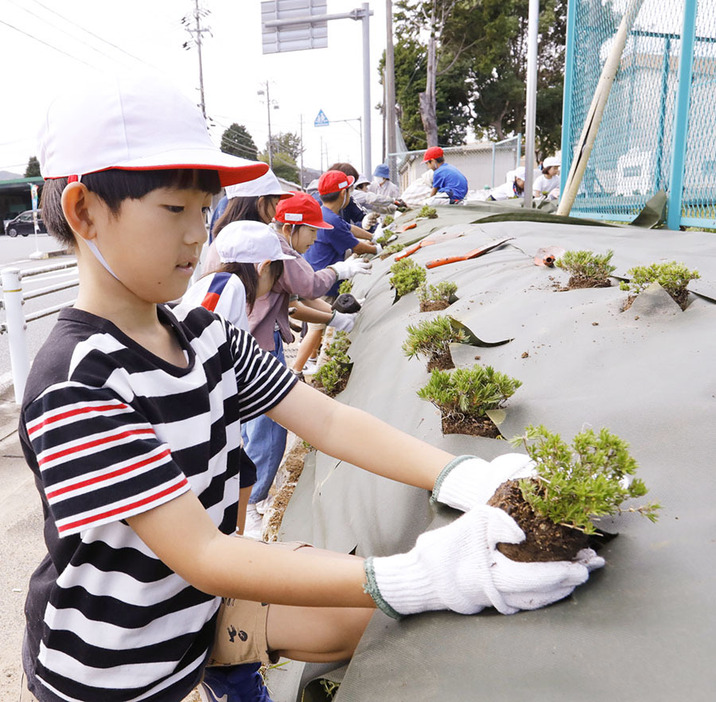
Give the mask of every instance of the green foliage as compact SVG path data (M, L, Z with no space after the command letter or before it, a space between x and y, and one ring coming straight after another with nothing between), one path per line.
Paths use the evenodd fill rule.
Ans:
M417 392L419 398L429 400L439 408L444 416L462 415L472 418L483 417L488 410L498 409L522 385L520 381L495 370L490 366L476 365L470 368L447 371L433 370L427 384Z
M376 239L377 243L384 247L388 242L389 239L393 236L393 232L388 229L384 229L382 235Z
M395 290L398 297L401 297L416 289L426 278L426 270L407 257L391 265L390 272L393 274L389 280L390 284Z
M300 176L297 161L302 151L301 139L298 134L290 132L272 134L271 139L272 165L272 169L276 176L292 182L298 183ZM269 164L268 151L268 141L265 149L257 159Z
M648 266L638 266L629 270L628 274L632 279L628 282L620 282L620 288L638 294L651 284L657 282L673 297L683 293L691 280L701 278L697 270L689 271L684 264L674 261L665 263L652 264Z
M435 285L429 285L424 281L417 290L417 297L421 303L434 302L450 302L457 291L457 284L451 281L442 281Z
M351 343L347 332L337 331L332 342L326 349L328 360L319 367L314 376L314 381L330 396L337 394L344 384L352 369L352 362L347 353Z
M251 160L258 161L258 151L253 139L245 126L236 123L232 123L229 128L225 130L222 136L220 147L223 152Z
M625 500L645 495L647 490L643 482L638 478L628 479L636 472L637 464L628 451L628 444L603 427L598 435L590 429L581 432L575 436L571 447L559 435L548 432L544 426L527 426L524 435L511 440L514 445L522 444L536 464L537 480L524 479L519 482L525 499L536 513L558 524L576 528L588 534L597 531L590 519L623 511L620 506ZM638 512L655 522L660 505L653 503L641 507L625 510Z
M31 156L28 161L28 163L24 175L25 178L34 177L40 177L41 175L39 162L36 156Z
M438 214L436 208L427 205L423 205L417 214L417 218L425 218L434 219L438 217Z
M577 251L572 250L564 252L566 253L554 263L555 265L567 271L574 277L585 278L598 282L603 282L607 281L610 275L617 267L609 264L614 253L611 249L605 254L601 255L587 250L581 250Z
M394 219L393 215L388 214L384 216L383 220L383 224L384 230L391 224L393 223Z
M429 358L449 352L449 343L467 343L467 336L462 328L453 326L451 318L445 315L439 315L432 319L423 321L415 325L407 326L408 337L402 346L403 353L411 359L420 354Z
M352 292L353 284L352 280L344 279L339 285L338 290L338 294L348 294Z
M401 243L396 242L383 249L382 254L391 255L398 253L404 249L405 245Z

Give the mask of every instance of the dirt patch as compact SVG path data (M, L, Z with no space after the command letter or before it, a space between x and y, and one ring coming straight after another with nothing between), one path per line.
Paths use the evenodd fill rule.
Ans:
M447 351L443 353L433 354L427 362L427 371L430 372L433 370L449 370L455 367L449 348Z
M288 505L303 470L305 457L313 448L300 438L296 438L295 442L286 455L280 469L283 475L282 484L271 504L271 512L264 530L264 535L268 541L276 541L285 510Z
M578 530L553 523L551 520L536 515L528 503L523 499L518 480L511 480L501 484L487 504L502 509L510 515L525 532L526 538L522 544L499 544L498 549L510 559L522 562L540 562L564 560L570 560L589 543L587 535Z
M501 434L498 428L489 417L472 418L462 414L452 414L442 417L442 430L443 434L462 434L492 438L500 438Z
M678 304L682 311L684 311L688 305L689 290L684 290L677 294L668 293L673 300ZM634 294L629 295L622 308L623 312L628 310L633 304L638 296Z
M443 310L449 307L451 303L446 300L430 300L426 301L420 301L420 312L438 311Z

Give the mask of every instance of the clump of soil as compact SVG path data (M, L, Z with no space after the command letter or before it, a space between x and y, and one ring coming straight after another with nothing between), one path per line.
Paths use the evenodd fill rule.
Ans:
M449 349L443 353L437 353L432 355L428 361L426 367L428 372L435 370L449 370L455 367L450 350Z
M478 417L472 417L461 414L452 414L442 416L442 430L443 434L462 434L492 438L500 438L501 434L498 428L490 418L486 416Z
M330 391L324 387L319 378L311 377L310 384L317 389L330 397L334 397L341 393L346 387L348 382L349 376L345 376L338 380Z
M518 480L509 480L501 484L487 504L502 509L514 519L526 535L525 541L520 544L498 544L498 549L506 556L514 561L527 562L541 562L573 559L580 550L588 546L590 537L576 529L559 525L546 518L536 515L529 504L523 499Z
M439 311L447 308L452 304L446 300L428 300L426 301L420 301L420 312Z
M667 292L683 311L688 307L689 290L684 290L674 294L668 291ZM635 294L633 295L629 295L622 308L622 311L627 311L633 304L638 296Z

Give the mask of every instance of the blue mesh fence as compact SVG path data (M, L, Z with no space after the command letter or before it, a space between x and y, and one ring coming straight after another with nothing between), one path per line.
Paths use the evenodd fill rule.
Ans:
M590 159L571 214L617 221L631 221L655 192L665 190L677 219L669 218L669 225L716 227L716 121L713 114L716 101L716 0L644 0L624 47L619 70L613 84ZM579 140L601 72L629 0L570 0L563 130L563 173L568 173L574 148ZM691 9L693 40L682 34ZM679 81L684 69L691 67L691 81ZM683 105L688 105L688 119L678 117ZM688 49L682 57L682 45Z

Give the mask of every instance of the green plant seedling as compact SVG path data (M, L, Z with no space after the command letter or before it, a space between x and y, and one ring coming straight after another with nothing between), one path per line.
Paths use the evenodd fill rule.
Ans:
M570 446L558 435L541 426L527 426L525 434L510 440L514 445L523 445L529 456L536 462L537 479L520 479L522 495L535 513L557 524L589 534L597 531L591 519L597 517L616 514L624 511L637 512L654 522L661 505L653 503L634 508L622 509L621 504L629 499L641 497L648 491L641 479L632 478L638 465L629 452L627 443L603 427L597 435L591 428L578 433Z
M394 220L394 216L389 214L388 214L384 216L383 220L383 224L384 230L392 224Z
M598 254L587 250L573 251L566 251L554 264L571 274L568 284L569 288L602 287L607 287L611 285L609 277L617 267L610 263L614 253L611 249L605 254Z
M689 270L683 263L673 262L657 263L646 266L638 266L631 268L628 273L632 280L620 282L620 289L631 292L635 297L653 283L657 282L684 310L688 296L687 286L690 281L701 277L697 270Z
M457 284L451 281L443 281L435 285L429 285L424 281L417 289L417 294L420 305L420 312L440 310L446 308L456 300Z
M433 370L427 384L417 392L418 396L431 402L441 411L444 433L468 433L480 435L499 436L499 432L486 414L490 410L498 409L508 400L521 385L521 381L497 371L490 366L476 365L470 368L456 369L450 372L438 370Z
M395 302L401 297L416 289L426 278L426 270L408 258L404 258L391 266L389 271L393 274L389 280L390 284L395 290Z
M352 292L353 284L352 280L344 279L340 284L338 288L338 294L349 294Z
M438 214L436 208L427 205L423 205L417 214L417 218L426 218L433 219L438 217Z
M347 383L353 364L347 352L351 342L346 332L338 331L332 342L326 349L328 360L319 367L314 376L314 383L328 395L333 397L343 390Z
M450 317L443 315L439 315L432 319L423 321L415 325L409 325L407 329L408 335L402 347L403 353L410 358L420 355L427 357L427 370L431 371L435 369L449 369L454 367L449 345L451 343L465 343L469 340L462 328L454 326Z
M376 239L377 243L384 247L388 243L389 239L393 236L393 232L390 229L384 228L382 235Z

